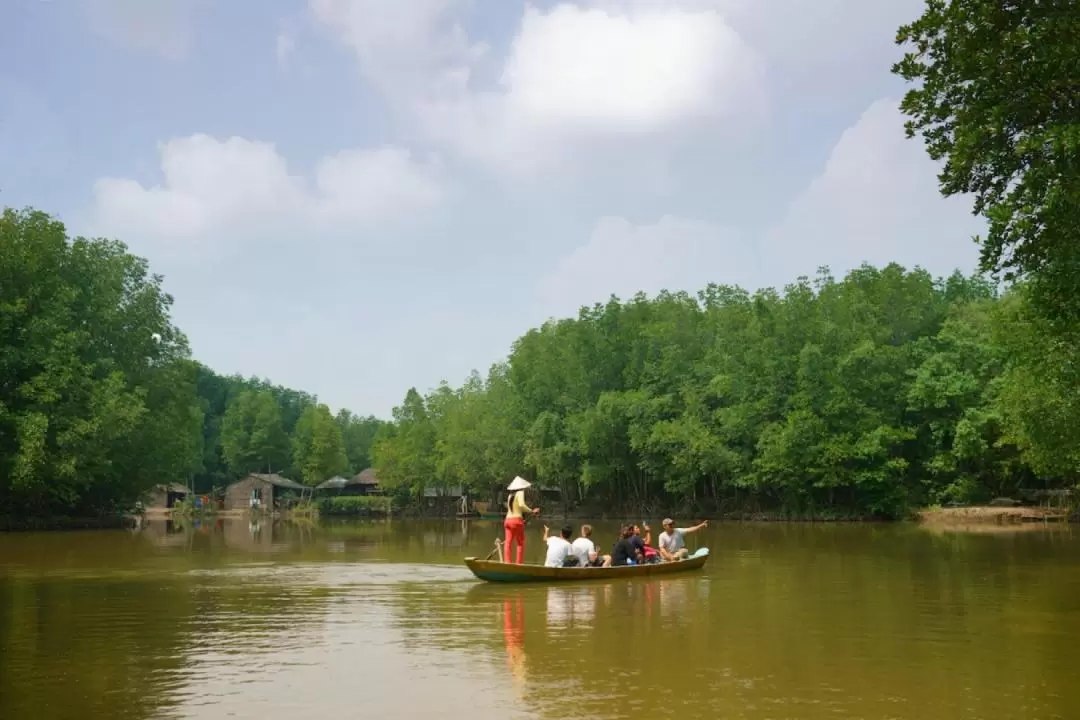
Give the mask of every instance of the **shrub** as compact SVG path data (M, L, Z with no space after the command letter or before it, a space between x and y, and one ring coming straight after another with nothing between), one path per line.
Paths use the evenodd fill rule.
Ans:
M382 515L389 514L391 510L391 498L379 496L338 496L336 497L325 497L316 501L320 515Z

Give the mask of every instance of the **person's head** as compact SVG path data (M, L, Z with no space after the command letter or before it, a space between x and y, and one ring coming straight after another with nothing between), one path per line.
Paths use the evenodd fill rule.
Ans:
M632 534L635 535L640 535L641 531L639 526L636 524L634 524L630 527L632 527Z
M674 530L674 521L670 518L665 518L662 522L662 526L664 531L670 533Z
M592 532L592 526L588 524L581 525L581 536L585 538L591 538Z
M567 540L570 540L573 534L573 527L569 524L565 524L561 529L561 537Z
M623 538L628 538L633 535L633 525L627 524L622 527L620 535Z

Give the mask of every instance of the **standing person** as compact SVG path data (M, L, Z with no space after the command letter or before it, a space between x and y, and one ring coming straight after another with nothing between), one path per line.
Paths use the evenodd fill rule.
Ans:
M666 517L662 522L663 530L659 537L659 551L663 560L670 561L685 559L689 555L684 540L685 535L694 533L708 526L708 521L704 521L690 528L675 528L673 520Z
M591 540L592 530L591 525L587 524L581 526L581 536L574 540L572 544L572 552L578 559L581 567L609 567L612 561L610 555L601 555L596 549L595 543Z
M547 546L547 550L545 562L545 567L562 567L567 564L567 558L574 557L570 540L574 529L567 523L562 528L559 536L550 536L548 526L544 526L543 540Z
M504 558L506 563L514 563L515 561L511 554L511 545L516 542L516 564L522 564L524 556L525 532L525 513L536 514L540 512L539 508L529 508L525 502L524 490L532 485L519 475L508 485L507 512L504 522L505 537L504 548Z

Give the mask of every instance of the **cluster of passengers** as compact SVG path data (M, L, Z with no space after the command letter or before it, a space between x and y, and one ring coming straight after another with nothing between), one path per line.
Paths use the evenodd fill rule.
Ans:
M552 536L548 527L544 527L543 539L547 547L545 567L608 567L681 560L688 556L684 537L707 526L707 520L690 528L676 528L671 518L664 518L658 546L654 548L651 543L651 530L646 523L642 527L632 524L623 526L610 554L600 553L592 539L592 526L583 524L580 537L572 541L573 527L565 525L558 536ZM525 533L525 514L539 514L539 508L531 508L525 503L524 490L532 485L521 477L517 477L508 485L507 514L504 522L505 536L505 562L522 564L524 555ZM642 538L641 529L646 532ZM510 553L513 547L517 553Z
M651 543L651 530L647 524L640 527L634 524L623 525L610 554L601 554L592 539L592 527L588 524L581 526L580 536L572 541L573 529L569 524L563 526L558 536L551 535L549 528L545 526L543 539L547 547L545 567L610 567L675 561L685 559L688 554L684 537L707 526L707 520L691 528L677 528L669 517L663 520L664 531L660 534L658 546L654 548ZM644 538L641 533L643 528L645 532Z

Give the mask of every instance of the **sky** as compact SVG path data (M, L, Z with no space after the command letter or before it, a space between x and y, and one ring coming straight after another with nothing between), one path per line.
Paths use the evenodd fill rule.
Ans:
M258 0L5 0L0 6L0 204L41 209L61 217L72 234L120 238L164 277L176 324L187 334L195 357L221 373L253 375L314 394L332 407L386 418L411 386L425 392L447 379L453 385L505 358L515 338L549 318L574 316L580 306L666 289L695 292L711 282L777 288L827 265L837 278L863 262L923 267L935 275L974 271L982 222L972 216L970 198L943 198L920 139L906 139L898 106L906 85L889 70L902 51L893 43L898 26L920 15L922 0Z

